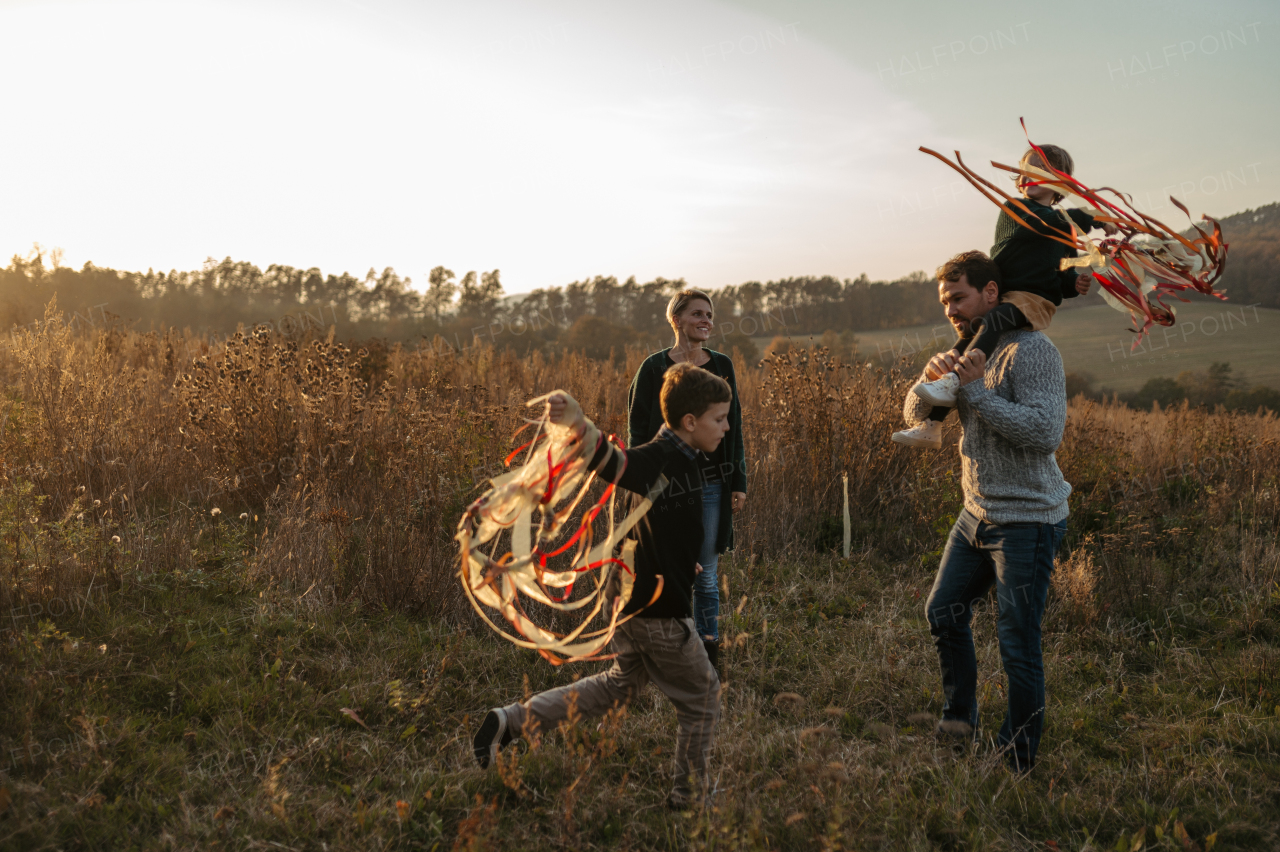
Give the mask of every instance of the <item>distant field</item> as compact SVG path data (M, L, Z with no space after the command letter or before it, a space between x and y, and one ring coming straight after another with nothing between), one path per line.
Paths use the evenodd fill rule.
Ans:
M1120 391L1135 390L1154 377L1174 377L1183 370L1204 371L1213 362L1228 362L1248 385L1280 386L1280 310L1250 307L1226 302L1178 305L1178 324L1171 329L1156 327L1137 351L1130 352L1133 336L1127 329L1127 317L1103 305L1064 311L1058 315L1047 333L1061 352L1068 372L1092 374L1098 386ZM858 349L865 355L888 363L899 355L910 355L920 350L941 351L953 341L952 331L941 318L939 324L857 333ZM762 351L771 338L760 338L757 342Z

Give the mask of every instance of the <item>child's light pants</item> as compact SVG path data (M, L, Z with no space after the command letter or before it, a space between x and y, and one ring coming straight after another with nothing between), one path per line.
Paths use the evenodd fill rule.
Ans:
M567 716L570 694L577 693L577 713L583 718L593 717L632 701L650 680L672 701L677 713L679 730L673 775L675 792L693 795L706 781L709 758L720 710L720 683L691 618L635 618L618 627L609 649L617 655L610 670L534 696L523 704L517 703L503 708L513 734L520 735L535 721L540 732L550 732Z

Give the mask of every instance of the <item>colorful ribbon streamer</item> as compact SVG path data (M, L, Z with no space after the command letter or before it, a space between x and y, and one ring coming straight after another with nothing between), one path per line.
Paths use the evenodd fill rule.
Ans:
M1016 168L992 161L993 167L1032 179L1031 184L1048 186L1062 196L1080 199L1097 222L1114 224L1119 234L1096 242L1078 231L1069 216L1067 232L1040 219L1018 198L1006 193L965 165L957 150L955 163L937 152L922 146L920 150L946 163L1023 227L1030 227L1029 220L1039 222L1049 238L1085 253L1081 256L1063 259L1061 269L1086 268L1101 285L1103 298L1117 310L1130 312L1135 332L1134 350L1152 324L1171 326L1175 320L1173 307L1163 301L1168 295L1187 303L1180 293L1189 289L1224 300L1227 296L1213 288L1225 270L1228 243L1224 242L1219 222L1211 217L1201 216L1206 228L1192 221L1197 238L1187 238L1160 221L1135 209L1130 196L1108 187L1093 189L1052 166L1041 148L1027 138L1045 168ZM1186 206L1171 196L1172 203L1191 219Z
M621 443L604 437L589 419L579 416L574 426L552 424L544 415L534 439L507 457L508 466L521 449L530 448L524 465L491 481L491 487L468 507L460 521L456 537L461 549L460 581L473 608L492 629L517 646L536 650L552 664L611 658L599 652L607 646L617 626L635 615L621 615L633 592L635 539L622 540L644 515L667 483L663 477L620 523L615 523L616 480L608 485L599 499L584 511L572 535L557 547L557 541L597 478L587 465L604 444L608 453L621 453ZM585 618L565 635L540 627L528 615L520 596L564 613L591 607ZM592 545L592 522L608 506L609 530L603 541ZM575 582L595 570L595 589L581 598L570 600ZM549 569L546 562L576 545L577 549L566 570ZM497 625L484 609L496 609L516 631L516 636ZM495 559L504 535L509 535L509 550ZM548 395L529 401L530 407L544 404ZM661 595L661 575L651 602ZM625 456L618 465L618 478L625 468ZM600 617L595 629L587 630Z

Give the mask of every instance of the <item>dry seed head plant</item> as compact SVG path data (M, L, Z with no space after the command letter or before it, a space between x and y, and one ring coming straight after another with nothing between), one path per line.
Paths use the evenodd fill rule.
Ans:
M646 351L614 361L493 349L345 343L323 334L238 333L220 342L184 333L67 328L51 303L45 324L13 333L0 358L6 388L0 542L6 697L0 841L62 835L67 848L100 848L121 831L140 847L165 834L180 848L251 844L489 848L1025 848L1031 840L1084 849L1181 829L1198 846L1275 842L1276 775L1248 768L1276 765L1280 616L1280 426L1275 417L1180 408L1147 412L1076 398L1057 459L1073 489L1071 529L1054 581L1045 637L1051 704L1045 771L1019 788L982 743L964 755L937 748L923 730L942 700L922 608L948 527L961 506L954 425L939 452L911 451L888 442L915 370L840 359L821 346L778 348L760 364L738 362L750 496L736 522L736 548L722 560L725 714L714 756L720 797L690 817L670 818L660 809L674 721L652 690L610 720L574 723L483 776L460 745L483 708L553 685L594 670L584 665L557 672L495 639L475 620L457 586L453 527L510 450L528 399L557 386L571 391L603 432L625 435L627 387ZM998 728L1004 688L990 610L976 613L985 730ZM842 561L842 479L849 476L853 553ZM51 796L70 796L78 809L62 814Z

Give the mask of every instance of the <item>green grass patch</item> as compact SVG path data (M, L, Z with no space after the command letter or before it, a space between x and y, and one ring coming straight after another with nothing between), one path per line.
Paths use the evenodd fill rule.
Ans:
M928 717L941 709L940 679L921 610L931 577L924 569L828 559L802 564L745 564L726 559L724 718L713 761L721 793L708 808L683 816L663 808L676 729L674 711L653 689L617 717L580 723L511 750L502 767L482 773L469 756L470 735L485 709L596 671L599 664L554 668L470 624L435 623L347 607L245 583L229 568L121 578L118 586L64 617L15 622L4 640L0 847L18 849L292 848L297 849L815 849L1108 849L1265 848L1276 843L1280 786L1279 651L1256 625L1277 615L1271 597L1226 600L1221 607L1175 607L1162 622L1083 627L1064 623L1051 606L1045 641L1050 705L1040 764L1028 779L1009 776L988 740L1003 719L1004 682L990 613L977 617L983 738L968 752L933 742Z

